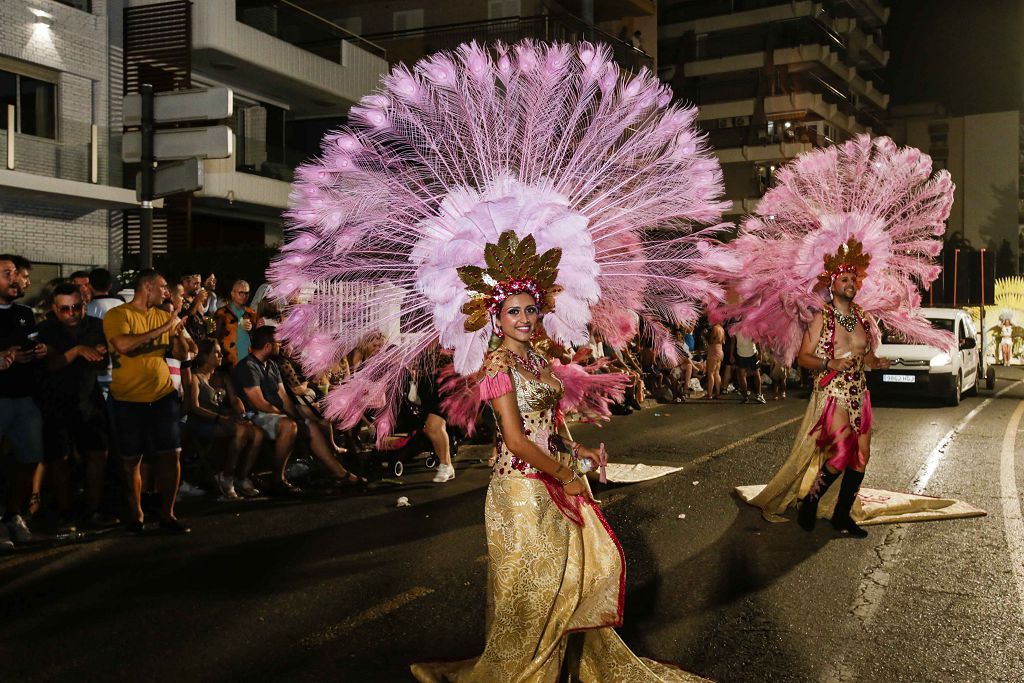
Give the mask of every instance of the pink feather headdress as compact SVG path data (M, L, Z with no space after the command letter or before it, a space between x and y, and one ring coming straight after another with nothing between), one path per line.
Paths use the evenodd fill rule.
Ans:
M761 342L787 363L795 358L806 326L827 301L829 285L838 273L856 271L861 275L861 286L854 303L906 339L945 348L952 342L949 334L935 329L917 312L921 303L918 287L930 284L941 271L933 259L940 251L955 188L947 171L932 172L931 158L914 148L898 148L890 138L863 135L843 144L800 155L776 174L776 184L760 201L756 214L745 219L738 237L726 247L741 260L741 275L732 286L735 302L712 306L712 319L737 319L732 329Z
M277 333L296 351L307 373L318 373L332 366L372 330L390 329L389 345L328 395L326 414L346 429L370 409L381 435L389 433L401 388L400 375L434 340L453 351L455 371L465 376L481 368L491 332L488 324L468 332L466 306L472 295L458 273L464 266L486 267L486 247L510 231L520 243L531 237L538 255L561 249L555 283L557 307L543 318L546 331L561 345L585 344L589 325L608 339L621 339L640 318L668 354L672 352L671 336L662 324L693 321L698 303L723 296L720 286L697 262L715 254L707 245L725 208L720 167L694 126L696 110L672 104L671 90L645 69L634 75L617 67L607 46L524 43L487 50L474 43L423 59L411 68L400 65L384 78L381 88L351 109L348 126L325 137L321 158L298 168L288 213L287 243L267 273L276 296L286 301L302 290L303 302L289 307Z

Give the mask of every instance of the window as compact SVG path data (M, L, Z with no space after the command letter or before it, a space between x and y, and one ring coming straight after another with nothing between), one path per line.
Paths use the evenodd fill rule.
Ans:
M91 0L56 0L57 2L86 12L92 12L91 4Z
M361 35L363 31L363 24L361 15L346 18L341 21L341 26L351 33L357 35Z
M488 19L496 19L521 16L522 12L521 0L488 0Z
M393 12L393 31L403 31L423 28L424 22L424 9L413 9L411 10L397 11Z
M7 107L12 104L15 109L15 130L19 133L52 139L56 139L56 110L57 88L56 83L12 72L0 70L0 128L7 129Z

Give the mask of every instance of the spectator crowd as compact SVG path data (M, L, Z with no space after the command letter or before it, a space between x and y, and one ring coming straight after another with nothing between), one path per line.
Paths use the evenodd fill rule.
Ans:
M322 417L318 407L324 396L388 343L383 334L372 334L325 375L309 378L274 335L281 311L263 286L254 294L247 281L237 280L219 297L215 274L189 273L170 281L156 270L140 270L121 292L112 274L103 267L46 282L32 308L21 302L30 288L32 264L21 256L0 253L0 473L4 490L0 549L32 541L32 526L52 526L57 537L122 525L131 533L188 534L190 526L177 515L178 497L205 494L204 487L224 500L302 494L299 484L335 491L359 488L366 480L345 466L370 449L374 426L368 421L344 433ZM716 401L733 392L743 401L766 402L763 387L771 386L773 399L785 398L786 383L802 379L790 369L760 351L752 340L728 335L728 325L674 329L679 358L668 362L646 342L643 333L623 348L613 348L593 333L590 344L571 355L578 363L600 363L600 372L624 372L632 379L623 402L611 410L620 416L642 409L648 396L662 403L682 403L700 398ZM429 372L413 370L410 400L419 403L417 427L439 460L435 483L453 479L452 446L435 387L446 356L438 350Z

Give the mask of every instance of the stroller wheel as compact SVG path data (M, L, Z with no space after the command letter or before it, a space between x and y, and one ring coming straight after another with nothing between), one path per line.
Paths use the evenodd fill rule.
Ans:
M404 463L400 460L396 460L393 465L393 471L394 475L399 477L403 475L404 469Z
M437 456L433 454L426 455L425 466L428 468L433 469L437 467L439 463L439 460Z

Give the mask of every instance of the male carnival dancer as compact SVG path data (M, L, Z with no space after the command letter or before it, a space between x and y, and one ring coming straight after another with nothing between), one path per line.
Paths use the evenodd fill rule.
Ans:
M785 521L781 514L799 501L798 522L807 530L813 529L817 517L830 515L834 529L860 538L868 535L855 521L865 515L856 498L871 451L872 413L865 372L890 365L873 351L880 338L878 322L909 340L947 349L954 340L917 314L920 303L919 287L932 282L939 272L933 261L952 201L953 186L945 170L932 175L930 158L911 148L898 149L890 139L861 136L842 145L801 155L776 175L777 183L759 203L758 213L744 221L739 237L728 245L742 262L743 280L734 283L735 303L713 309L713 315L737 320L731 330L759 341L786 363L794 361L815 373L811 399L790 455L768 485L755 495L739 490L770 521Z

